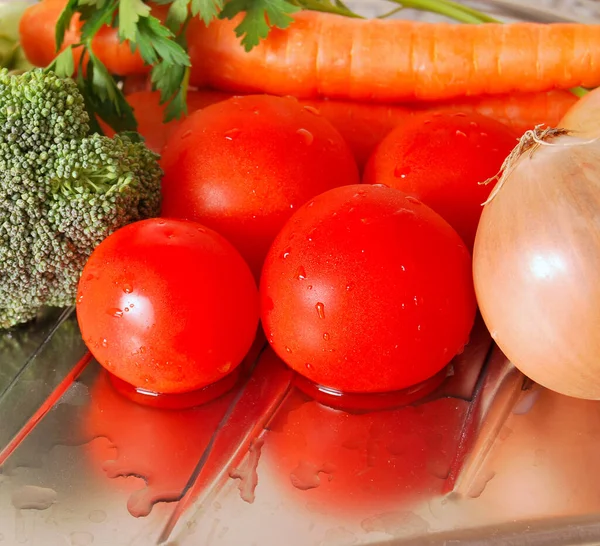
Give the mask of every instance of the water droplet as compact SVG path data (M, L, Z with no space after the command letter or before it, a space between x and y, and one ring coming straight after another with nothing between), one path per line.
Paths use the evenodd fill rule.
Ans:
M478 124L476 122L472 121L468 124L473 128L478 128Z
M129 283L124 283L123 286L123 292L124 292L128 294L133 292L133 288L131 284Z
M405 309L406 307L405 303L402 303L401 306L402 309Z
M327 341L331 338L330 337L329 333L325 332L324 334L323 332L323 338L326 342Z
M299 266L296 272L296 276L295 274L296 279L301 280L305 280L306 278L306 272L303 266Z
M317 313L317 314L320 319L324 319L325 317L324 304L320 302L317 302L317 303L315 306Z
M429 120L426 120L422 123L425 125L430 124L431 122L431 120L427 119Z
M466 117L466 113L462 112L458 112L454 114L454 117Z
M498 153L499 150L496 148L492 148L491 151L493 153Z
M77 299L77 303L81 303L83 300L83 295L79 295Z
M422 203L418 199L414 197L409 195L410 196L406 196L406 201L416 205L421 205Z
M456 136L462 137L466 137L467 136L466 133L460 130L456 130Z
M294 207L294 204L290 204L289 207L291 209L295 208Z
M144 354L146 351L146 347L144 346L140 346L139 351L140 354Z
M232 362L230 361L226 362L222 365L223 366L217 368L217 369L220 373L225 374L230 370L232 366Z
M346 286L346 291L350 291L352 290L354 286L353 283L348 283Z
M395 167L394 172L394 176L397 178L406 178L407 175L410 174L411 170L410 168L403 165L399 165Z
M129 310L129 307L125 307L124 310L124 312L129 312L130 308Z
M356 198L364 197L367 193L367 191L363 189L361 189L356 192L353 197Z
M313 201L312 201L308 203L307 208L309 208L313 207L315 202Z
M92 274L88 274L85 279L86 281L90 281L95 279L95 276Z
M313 367L310 363L306 363L305 366L307 369L308 370L312 370L313 368Z
M421 331L421 327L420 323L417 327L417 330L420 331Z
M162 226L166 224L167 223L163 220L159 220L158 222L157 220L157 225L158 225Z
M70 534L71 542L71 546L86 546L91 545L94 541L94 537L91 533L85 532L73 532Z
M312 285L308 285L307 288L308 290L312 290L313 288L313 286Z
M305 105L303 108L308 112L309 112L315 115L320 115L320 111L315 107L309 105Z
M285 346L285 351L289 354L293 353L292 352L291 348L287 346Z
M189 130L185 132L181 135L181 140L184 140L188 138L192 135L192 131L190 130Z
M286 248L283 252L282 254L282 258L284 259L288 258L291 252L291 250L290 248Z
M103 338L101 343L103 348L104 347L106 348L108 345L107 339L105 338Z
M483 132L481 132L480 135L482 137L487 137L488 135L487 133Z
M389 185L382 183L375 183L377 184L372 184L373 187L385 188L389 188Z
M415 306L419 305L418 304L418 300L417 296L414 296L413 299Z
M134 308L134 303L130 303L129 307L132 309Z
M306 145L310 145L314 142L314 137L312 133L306 129L302 128L301 128L296 131L302 138L303 138Z
M109 315L117 318L121 318L123 316L123 312L121 309L117 308L110 308L107 310L107 314L109 314Z
M406 270L406 269L404 265L401 265L401 269L404 273Z
M224 133L225 139L231 141L238 135L242 132L239 128L232 128Z

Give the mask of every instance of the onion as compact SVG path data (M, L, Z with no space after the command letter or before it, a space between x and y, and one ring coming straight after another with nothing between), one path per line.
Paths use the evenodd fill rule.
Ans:
M496 343L513 364L534 381L554 391L577 398L600 399L600 141L597 134L575 133L560 129L538 129L526 133L503 165L503 173L485 205L477 232L473 255L474 283L482 316ZM585 118L580 112L575 119Z
M570 108L560 122L559 127L583 133L590 132L594 132L598 127L598 119L600 119L600 88L597 88L587 93Z

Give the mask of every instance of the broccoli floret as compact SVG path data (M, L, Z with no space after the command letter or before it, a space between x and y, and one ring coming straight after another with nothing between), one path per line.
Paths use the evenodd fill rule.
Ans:
M6 70L0 70L0 329L31 320L43 306L66 306L74 303L77 284L85 262L95 247L115 230L129 223L158 215L160 211L160 180L162 175L157 155L125 135L111 138L90 133L89 120L81 94L73 81L37 69L20 75L9 75Z

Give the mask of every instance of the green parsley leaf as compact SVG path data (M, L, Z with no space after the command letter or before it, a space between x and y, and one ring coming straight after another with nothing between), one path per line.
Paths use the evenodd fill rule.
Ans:
M73 49L71 44L60 53L46 69L55 72L59 77L68 78L72 77L75 71L73 56Z
M187 19L190 0L173 0L168 12L166 22L167 27L174 32L178 31Z
M224 4L223 0L191 0L191 12L194 17L200 16L206 25L207 25L215 18L223 8Z
M290 3L286 0L230 0L224 7L220 15L221 18L227 18L231 19L240 12L246 12L242 22L235 28L236 36L242 37L241 43L248 52L259 43L261 39L266 38L272 26L284 29L293 21L292 14L302 9Z
M87 76L84 80L82 92L85 91L92 113L96 114L117 132L128 130L133 131L137 130L137 123L131 107L127 102L122 92L118 87L115 81L104 65L89 48L88 50L89 60L87 64Z
M119 0L119 37L123 40L135 41L137 29L140 23L148 17L150 13L150 7L141 0Z
M136 42L139 42L140 37L145 38L157 55L162 58L165 62L176 65L190 66L190 60L189 56L183 47L174 40L174 35L169 29L162 25L160 21L154 17L150 16L139 21L137 28ZM143 59L150 64L155 64L157 60L154 56L151 61L145 58L144 53L140 50Z
M111 23L118 4L118 0L113 0L109 2L103 2L102 7L95 6L90 9L89 13L89 17L87 13L82 14L82 19L85 21L81 29L81 42L89 42L99 30L103 26Z
M60 15L55 28L55 35L56 51L59 51L64 41L64 36L71 23L71 21L76 11L78 0L68 0L68 1Z

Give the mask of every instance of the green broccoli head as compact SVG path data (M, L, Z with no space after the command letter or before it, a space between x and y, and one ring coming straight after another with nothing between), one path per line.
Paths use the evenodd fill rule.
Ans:
M73 81L39 70L16 76L9 75L6 70L0 70L0 265L0 327L5 328L30 320L45 306L66 306L74 303L77 284L84 265L94 248L111 233L129 223L158 215L160 211L160 180L162 175L157 155L125 135L112 138L89 133L89 120L82 97Z

